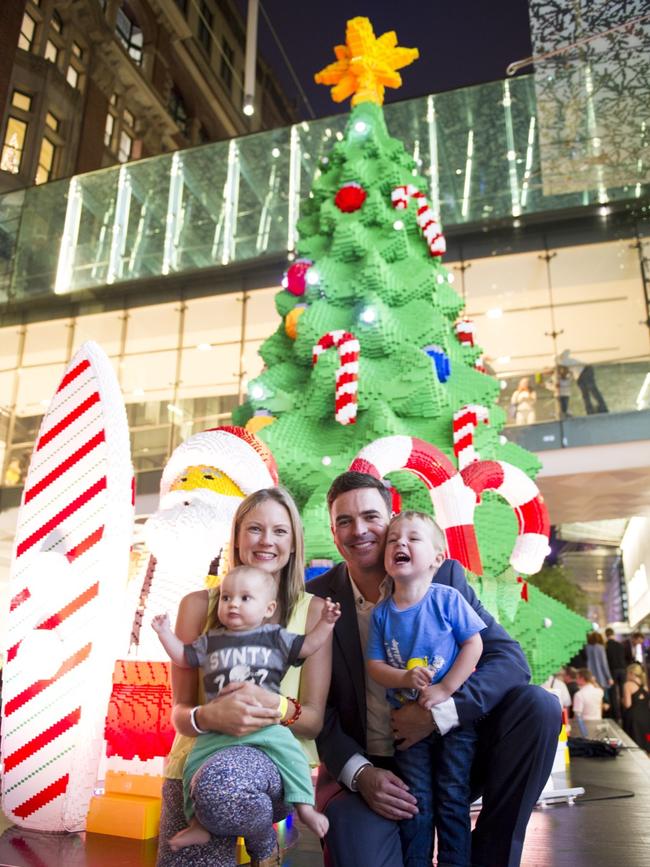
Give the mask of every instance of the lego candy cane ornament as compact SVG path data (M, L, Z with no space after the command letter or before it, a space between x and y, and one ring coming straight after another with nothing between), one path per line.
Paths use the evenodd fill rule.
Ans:
M509 561L516 570L529 575L538 572L549 549L550 522L547 509L537 486L522 470L507 462L501 461L479 461L470 464L460 471L466 485L474 491L478 502L483 491L491 490L503 497L513 509L519 525L517 540Z
M318 342L313 348L313 364L315 365L320 355L329 348L334 347L338 349L340 364L336 374L335 409L335 420L344 425L356 423L357 408L359 359L360 347L359 342L353 334L342 330L336 330L327 333L320 338Z
M374 441L362 449L348 468L380 478L393 471L406 469L423 480L428 489L434 507L436 520L445 533L450 557L457 559L468 569L477 575L482 575L482 566L474 528L474 511L483 490L493 490L502 496L511 505L519 523L519 533L510 561L514 568L527 574L533 574L540 569L548 549L549 520L545 505L537 487L523 471L506 462L476 461L459 473L445 455L433 445L420 439L404 436L389 436Z
M473 347L475 339L475 327L473 321L467 318L462 318L454 326L455 333L459 342L462 345Z
M453 415L453 431L454 453L458 461L458 465L461 470L467 465L480 459L474 448L474 433L480 422L488 424L489 416L488 409L481 405L465 405Z
M432 256L441 256L446 250L446 241L442 234L440 225L424 194L414 184L396 186L391 192L391 200L394 208L403 210L408 207L409 198L413 198L417 204L417 222L422 231Z
M481 574L481 563L473 523L473 513L476 501L475 493L466 487L462 478L448 458L436 447L418 438L397 435L377 439L361 450L349 467L351 471L365 472L377 478L382 478L393 470L407 470L421 479L428 489L434 507L436 520L445 533L450 557L457 559L467 568L476 574Z

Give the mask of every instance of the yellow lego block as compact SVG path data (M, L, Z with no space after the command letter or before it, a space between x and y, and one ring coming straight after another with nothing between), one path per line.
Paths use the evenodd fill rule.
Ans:
M139 775L108 770L106 774L105 783L105 789L106 793L137 795L152 798L160 798L162 789L163 777L159 775L151 775L143 774Z
M148 797L139 795L108 792L103 795L92 797L87 819L86 830L91 833L103 834L140 840L146 840L157 836L159 831L161 808L161 799L157 797Z

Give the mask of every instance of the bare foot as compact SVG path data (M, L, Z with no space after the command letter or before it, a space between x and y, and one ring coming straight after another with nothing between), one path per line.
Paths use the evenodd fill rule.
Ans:
M317 811L313 806L305 804L296 804L296 810L301 821L319 838L323 838L329 829L329 821L325 815Z
M210 842L210 833L196 820L192 820L188 828L184 829L169 839L169 846L171 850L175 852L183 848L193 845L203 845Z

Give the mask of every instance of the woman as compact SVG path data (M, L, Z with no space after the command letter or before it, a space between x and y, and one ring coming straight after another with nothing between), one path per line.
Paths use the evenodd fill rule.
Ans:
M259 750L242 745L218 752L201 767L194 779L193 793L197 816L207 829L228 829L229 836L214 837L207 846L192 846L173 854L166 841L185 826L181 780L183 764L197 734L203 729L238 736L281 721L277 697L253 683L231 684L212 702L203 705L197 670L172 668L173 722L178 734L169 756L163 788L163 809L157 867L200 867L206 865L235 866L235 838L246 833L253 867L269 867L280 864L275 835L269 833L270 817L277 822L286 815L279 772L269 758ZM267 573L276 584L278 605L272 622L279 622L293 632L305 632L319 620L324 601L304 592L304 561L302 528L298 511L289 494L278 487L255 492L241 502L233 521L230 549L234 565L252 565ZM331 642L306 660L301 670L292 668L282 681L282 694L288 698L285 723L293 721L292 731L300 737L313 739L321 729L331 670ZM217 593L205 590L187 594L180 603L175 632L186 643L191 643L205 630ZM313 760L317 760L311 743Z
M648 738L650 734L650 695L648 691L647 679L644 667L637 662L627 666L626 673L627 679L623 686L622 702L623 706L623 729L635 742L643 750L650 752L650 742Z
M602 720L602 707L604 692L602 688L598 685L591 671L585 667L578 670L577 681L579 688L573 699L573 706L574 716L579 719L586 720Z
M520 378L519 384L511 396L511 416L516 425L523 425L534 424L536 420L536 414L535 405L537 397L536 392L531 387L529 377Z
M596 682L603 689L608 710L610 705L609 698L609 690L614 684L611 674L608 663L604 645L604 641L599 632L593 631L587 635L586 656L587 668L591 671Z

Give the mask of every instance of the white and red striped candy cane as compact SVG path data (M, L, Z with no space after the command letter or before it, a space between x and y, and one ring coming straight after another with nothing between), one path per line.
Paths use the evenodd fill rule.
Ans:
M458 461L458 466L461 470L467 465L480 459L474 448L474 433L480 422L488 424L489 416L488 408L481 405L464 405L453 415L453 433L454 453Z
M360 347L359 342L352 333L341 330L329 331L320 338L318 342L313 348L313 364L315 365L320 355L329 348L336 347L338 351L340 363L336 375L335 408L335 420L344 425L356 423L358 400L358 380Z
M377 478L382 478L394 470L407 470L420 478L428 488L435 512L436 521L446 534L449 556L460 561L464 566L476 574L481 574L481 563L473 523L473 513L476 500L475 493L465 486L462 478L446 455L434 446L418 438L397 435L377 439L362 449L351 464L349 470L368 473Z
M484 362L483 355L479 355L475 360L474 365L475 369L483 374L487 374L487 371L485 367Z
M476 575L482 575L482 566L474 528L474 512L481 490L494 490L506 499L516 513L519 525L519 535L509 562L519 571L532 574L540 569L548 547L549 520L547 510L536 486L522 470L504 462L475 462L459 473L445 455L433 445L420 439L404 436L390 436L376 440L361 450L350 466L350 470L369 473L378 479L395 470L407 470L422 479L429 491L434 508L436 521L445 532L449 556L456 559Z
M469 465L460 472L465 484L474 491L478 502L483 491L492 490L504 498L512 508L517 518L519 530L515 546L510 558L510 562L514 569L529 575L538 572L548 551L550 524L547 508L536 484L519 468L507 462L499 461L479 461Z
M475 326L473 320L466 318L461 318L455 325L455 333L459 342L463 345L473 347L475 340Z
M446 250L446 242L435 214L429 205L425 194L412 184L396 186L391 192L391 199L394 209L407 209L409 198L413 198L417 204L417 222L423 233L432 256L441 256Z

